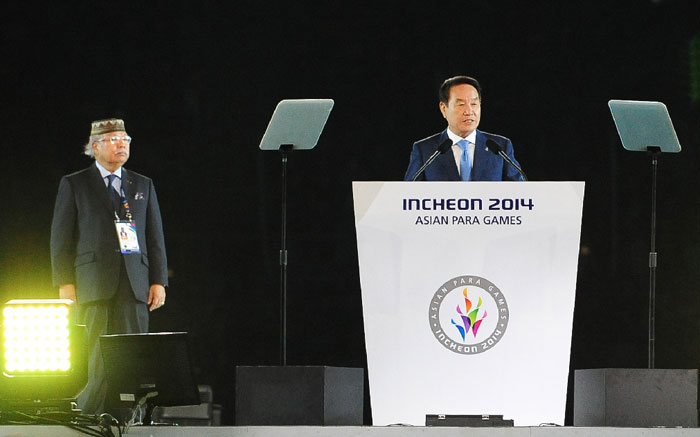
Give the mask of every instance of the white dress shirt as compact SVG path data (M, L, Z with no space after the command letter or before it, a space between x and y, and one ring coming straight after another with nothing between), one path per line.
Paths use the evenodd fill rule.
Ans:
M458 171L461 175L460 163L462 154L462 149L456 143L461 140L465 140L469 141L468 150L470 162L473 170L474 164L474 156L476 137L476 130L469 134L467 137L463 138L458 135L454 133L448 128L447 133L448 137L453 143L452 149Z

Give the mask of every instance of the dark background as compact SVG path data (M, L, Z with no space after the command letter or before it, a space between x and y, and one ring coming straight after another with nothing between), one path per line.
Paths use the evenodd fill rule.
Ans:
M656 367L696 368L700 367L700 272L699 174L700 144L700 8L697 1L592 1L334 2L184 1L5 3L1 8L0 200L0 299L56 297L50 274L49 239L53 204L60 177L92 163L80 153L92 119L122 117L134 142L128 167L155 179L163 216L171 276L166 307L152 314L151 330L190 331L198 381L213 386L215 401L223 405L224 423L233 424L234 366L278 364L281 162L277 152L260 152L258 146L277 101L288 98L333 98L336 103L317 147L313 151L292 153L289 163L288 247L289 251L288 364L366 367L351 187L352 180L402 180L412 142L445 128L437 103L437 88L445 78L458 74L474 75L484 88L481 129L511 137L517 157L531 180L584 180L586 189L571 360L571 370L598 367L647 367L648 254L650 246L651 160L646 154L623 151L607 106L608 99L660 100L667 104L684 151L660 157L659 191Z

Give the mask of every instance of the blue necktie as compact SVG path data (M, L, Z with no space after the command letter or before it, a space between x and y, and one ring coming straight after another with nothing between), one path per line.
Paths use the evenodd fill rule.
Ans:
M110 199L113 206L114 210L119 216L121 212L121 197L112 184L114 180L117 176L113 174L107 175L108 181L107 187Z
M469 141L464 139L457 142L457 145L462 149L462 153L460 161L460 165L461 181L469 181L470 179L472 166L468 151Z

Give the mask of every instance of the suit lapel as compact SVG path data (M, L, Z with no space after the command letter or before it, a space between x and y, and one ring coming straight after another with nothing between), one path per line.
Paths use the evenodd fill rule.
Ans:
M135 182L128 171L122 167L122 190L123 188L125 198L128 204L133 216L134 216L138 208L139 202L134 201L134 194L136 190Z
M89 181L88 185L93 194L93 196L101 202L113 218L114 213L112 203L110 199L104 179L96 165L93 165L89 173Z
M486 136L477 129L476 141L474 155L474 159L471 179L475 181L486 180L484 172L485 172L486 164L490 156L491 152L486 149Z
M452 181L457 181L461 180L452 148L450 147L446 152L438 157L435 164L439 164L442 172L446 176L445 180ZM436 147L449 138L446 129L439 138L438 142Z

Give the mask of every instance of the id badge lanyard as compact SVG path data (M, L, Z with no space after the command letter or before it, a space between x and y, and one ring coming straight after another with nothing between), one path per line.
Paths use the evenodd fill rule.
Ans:
M140 253L138 241L135 220L133 222L131 210L123 189L120 190L122 205L124 209L126 220L121 220L116 211L114 212L115 216L115 221L114 221L120 248L122 254L131 254Z

